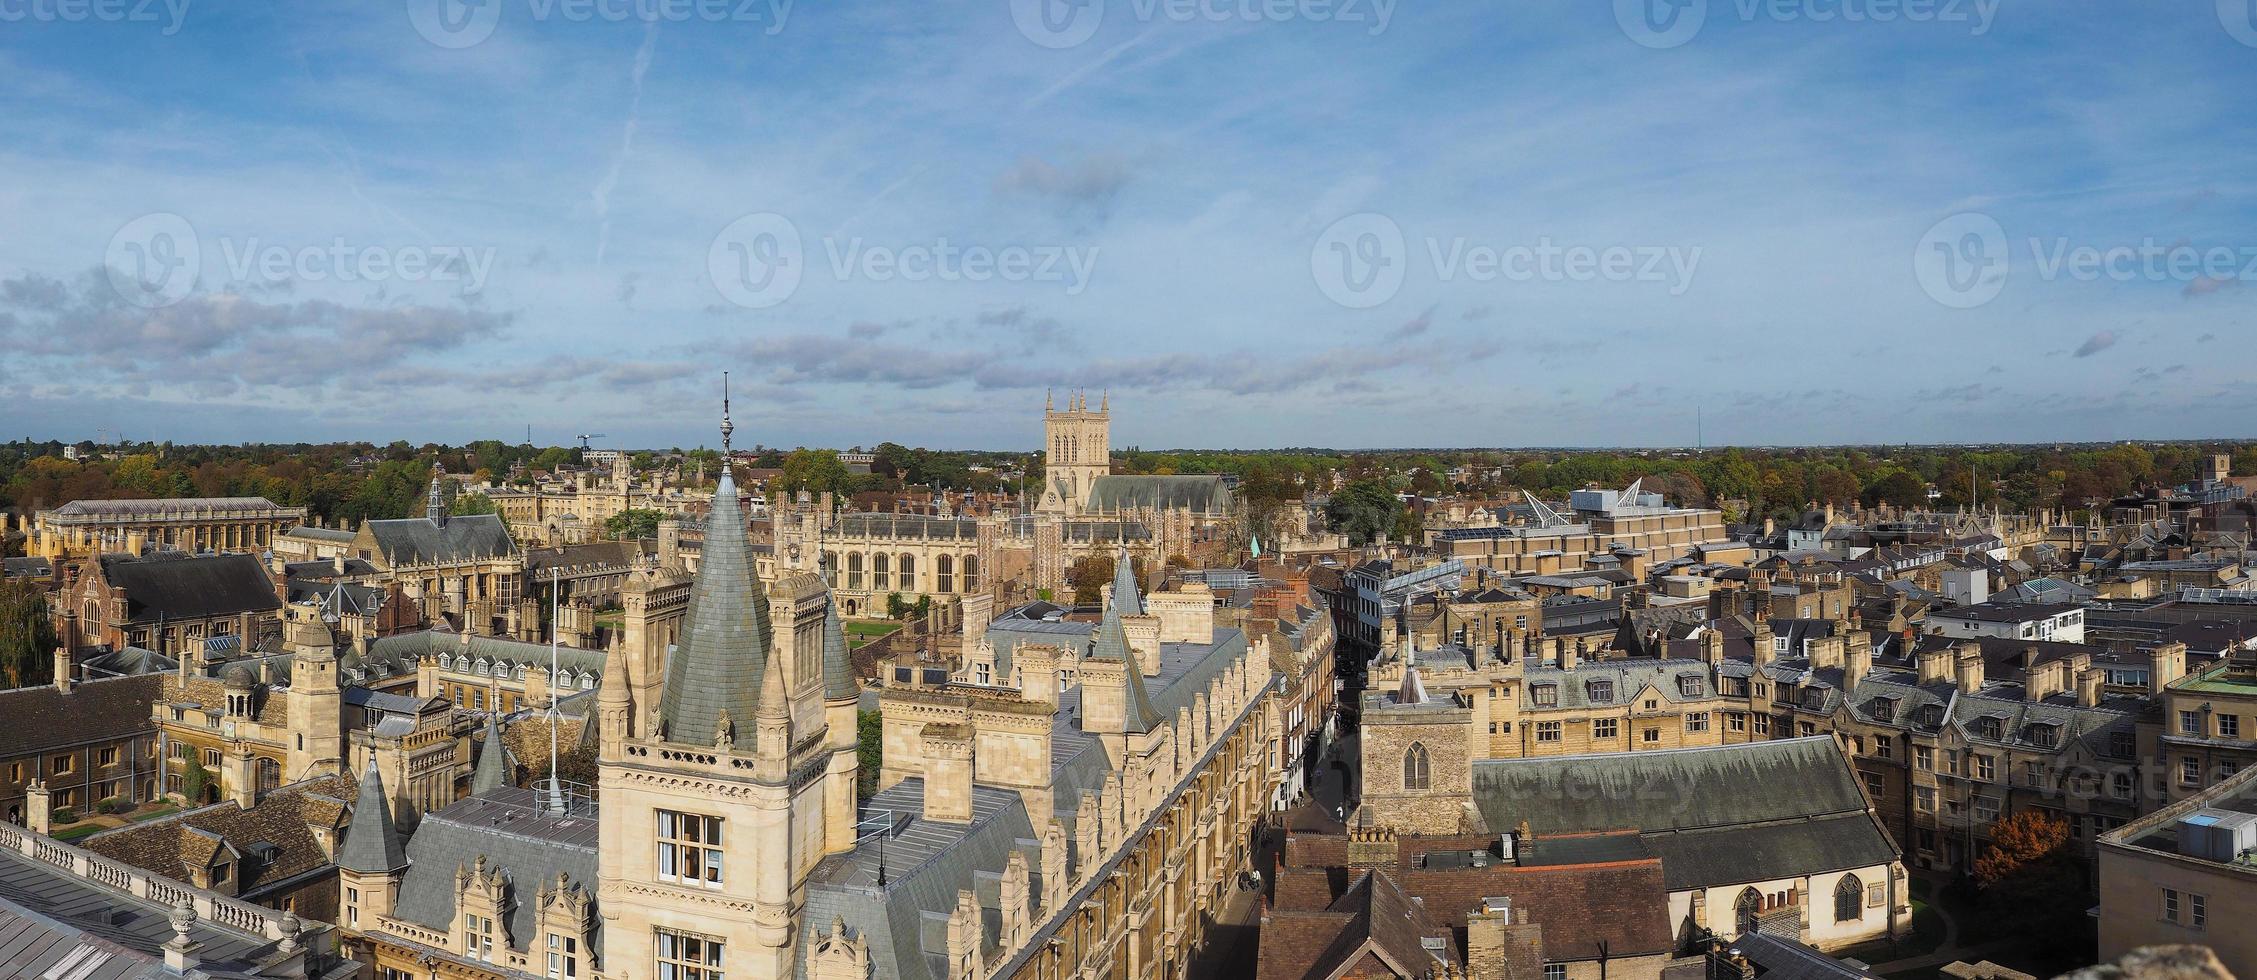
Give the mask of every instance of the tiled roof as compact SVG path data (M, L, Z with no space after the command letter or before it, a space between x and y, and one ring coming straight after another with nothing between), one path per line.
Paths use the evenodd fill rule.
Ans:
M231 801L161 819L92 835L80 846L138 868L179 880L186 880L191 870L201 870L216 850L224 845L245 856L236 869L238 893L248 894L332 863L308 824L335 828L359 792L356 782L341 776L326 776L279 788L246 809ZM270 858L254 857L254 846L267 843L275 848Z
M498 515L486 514L445 518L444 524L425 517L363 522L363 531L373 539L378 553L391 565L450 563L517 554L518 549L508 534L507 526Z
M89 742L117 740L155 732L151 711L163 684L163 675L146 674L79 682L67 695L49 684L0 692L0 757L34 754Z
M489 794L469 797L426 815L405 848L411 866L401 882L395 908L396 917L432 929L451 932L456 928L456 877L458 868L473 866L483 856L490 870L505 872L505 929L510 949L528 951L537 934L537 890L562 875L592 894L598 885L597 816L589 812L548 813L538 807L531 790L505 789ZM601 928L589 934L591 953L602 954Z
M1112 513L1143 508L1218 512L1228 509L1231 501L1230 492L1222 477L1209 475L1146 476L1142 475L1110 475L1096 478L1092 483L1088 509L1100 513Z

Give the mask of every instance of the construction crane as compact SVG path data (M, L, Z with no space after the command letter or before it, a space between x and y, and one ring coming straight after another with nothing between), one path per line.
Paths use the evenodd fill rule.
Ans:
M583 453L590 449L589 440L596 438L606 438L605 434L598 433L596 434L581 434L575 437L582 443Z

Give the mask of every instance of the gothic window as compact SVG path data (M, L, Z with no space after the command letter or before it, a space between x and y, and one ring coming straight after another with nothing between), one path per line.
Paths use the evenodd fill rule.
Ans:
M1835 907L1835 921L1840 922L1856 921L1862 917L1864 902L1864 886L1854 874L1845 874L1840 880L1834 893Z
M1406 791L1429 789L1431 784L1430 762L1428 754L1421 743L1413 743L1405 753L1402 771L1403 787Z
M966 593L976 593L979 589L977 556L971 555L964 555L960 562L962 590Z
M891 580L890 572L891 564L891 559L889 555L881 553L872 556L872 590L883 591L890 588Z
M1736 936L1757 932L1762 902L1761 895L1752 886L1742 892L1736 904Z
M846 589L857 592L863 588L863 555L859 552L850 552L846 557Z
M952 556L944 554L936 557L936 589L939 593L946 594L954 592L954 572Z
M898 556L897 566L899 586L903 591L920 591L915 575L915 559L913 555L903 553Z

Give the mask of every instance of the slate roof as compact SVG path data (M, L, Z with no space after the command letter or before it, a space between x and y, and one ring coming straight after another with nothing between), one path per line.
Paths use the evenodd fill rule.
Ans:
M845 638L835 598L826 598L822 651L826 700L839 700L859 696L860 688L856 679L849 646Z
M1096 478L1092 483L1088 505L1089 510L1100 513L1111 513L1144 508L1218 513L1227 509L1231 502L1230 491L1222 476L1210 475L1109 475Z
M1423 977L1435 972L1444 960L1425 946L1429 938L1444 941L1443 952L1448 952L1449 931L1439 924L1385 872L1362 873L1334 902L1319 910L1280 908L1265 916L1261 940L1272 955L1261 956L1258 977L1264 980L1288 980L1305 977L1330 978L1366 956L1377 957L1397 976Z
M736 727L753 724L772 637L767 596L754 571L733 477L724 466L707 524L705 544L678 644L670 656L659 711L667 741L708 746L715 743L723 712Z
M110 586L125 588L128 622L146 622L161 618L180 620L277 610L282 604L256 555L237 553L192 556L166 553L143 558L125 555L104 555L99 558L102 577Z
M501 517L493 514L446 517L443 523L425 517L365 521L360 532L373 540L376 552L390 565L443 564L516 554L518 550Z
M144 674L80 682L67 695L50 684L0 691L0 757L41 753L86 743L113 741L154 732L151 710L162 689L164 674Z
M1548 758L1484 760L1474 763L1473 799L1489 828L1511 828L1526 820L1535 836L1636 829L1661 858L1669 890L1726 885L1888 864L1899 855L1869 811L1851 767L1829 735L1726 746Z
M384 873L401 869L407 865L406 855L372 754L370 764L364 771L359 782L353 820L338 850L336 864L341 869L366 873Z
M456 876L458 868L473 866L481 855L487 859L489 871L506 871L505 900L509 909L503 923L510 948L524 952L537 936L538 890L561 874L593 895L598 883L597 814L583 809L560 814L542 811L530 790L508 788L469 797L425 815L405 849L411 866L401 882L395 906L396 917L436 930L452 932L456 925ZM597 927L589 934L590 951L601 957L602 929Z
M0 560L0 570L4 570L4 577L9 578L27 577L40 578L52 577L54 571L52 563L48 558L36 556L27 557L10 557Z
M193 510L252 513L286 509L264 497L204 497L200 498L112 499L73 500L46 513L64 516L160 514Z

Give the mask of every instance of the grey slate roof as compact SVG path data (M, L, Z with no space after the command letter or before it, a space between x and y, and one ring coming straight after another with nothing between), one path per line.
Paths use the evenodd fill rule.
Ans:
M1226 510L1230 504L1230 492L1223 478L1215 475L1107 475L1093 480L1089 500L1089 510L1100 513L1114 513L1142 508L1165 510L1186 510L1215 513Z
M1805 875L1891 863L1899 856L1869 811L1851 768L1830 735L1725 746L1564 757L1488 760L1474 763L1473 800L1490 829L1506 829L1526 820L1536 836L1635 828L1662 858L1666 884L1672 891Z
M475 766L470 790L474 796L509 786L508 773L507 749L500 731L497 713L488 716L487 732Z
M1097 630L1095 643L1089 659L1122 661L1126 664L1128 716L1126 720L1127 731L1143 734L1167 719L1153 706L1143 682L1142 670L1127 645L1118 601L1107 608Z
M735 726L748 726L756 716L759 694L772 640L767 597L754 572L733 476L724 468L708 519L704 546L682 633L668 662L660 713L667 741L711 746L716 740L723 711Z
M370 764L362 775L353 819L339 848L336 863L340 869L365 873L385 873L405 867L408 861L372 753Z
M103 577L109 585L126 589L128 620L138 622L158 619L190 619L278 609L281 603L257 556L242 553L190 556L174 552L142 558L125 555L103 555L100 560Z
M826 700L841 700L858 696L860 689L855 677L848 644L845 638L835 599L826 597L822 653Z
M485 856L489 869L507 871L505 927L510 948L525 951L537 935L537 891L561 874L592 894L598 883L597 815L583 810L560 815L540 810L531 791L510 788L467 798L426 815L406 847L410 866L400 885L395 910L397 917L432 929L451 932L456 926L456 872ZM600 909L589 939L591 951L601 956L602 937Z
M427 517L368 521L362 526L373 538L377 551L390 565L444 563L515 554L518 550L500 516L491 514L448 517L442 524Z

